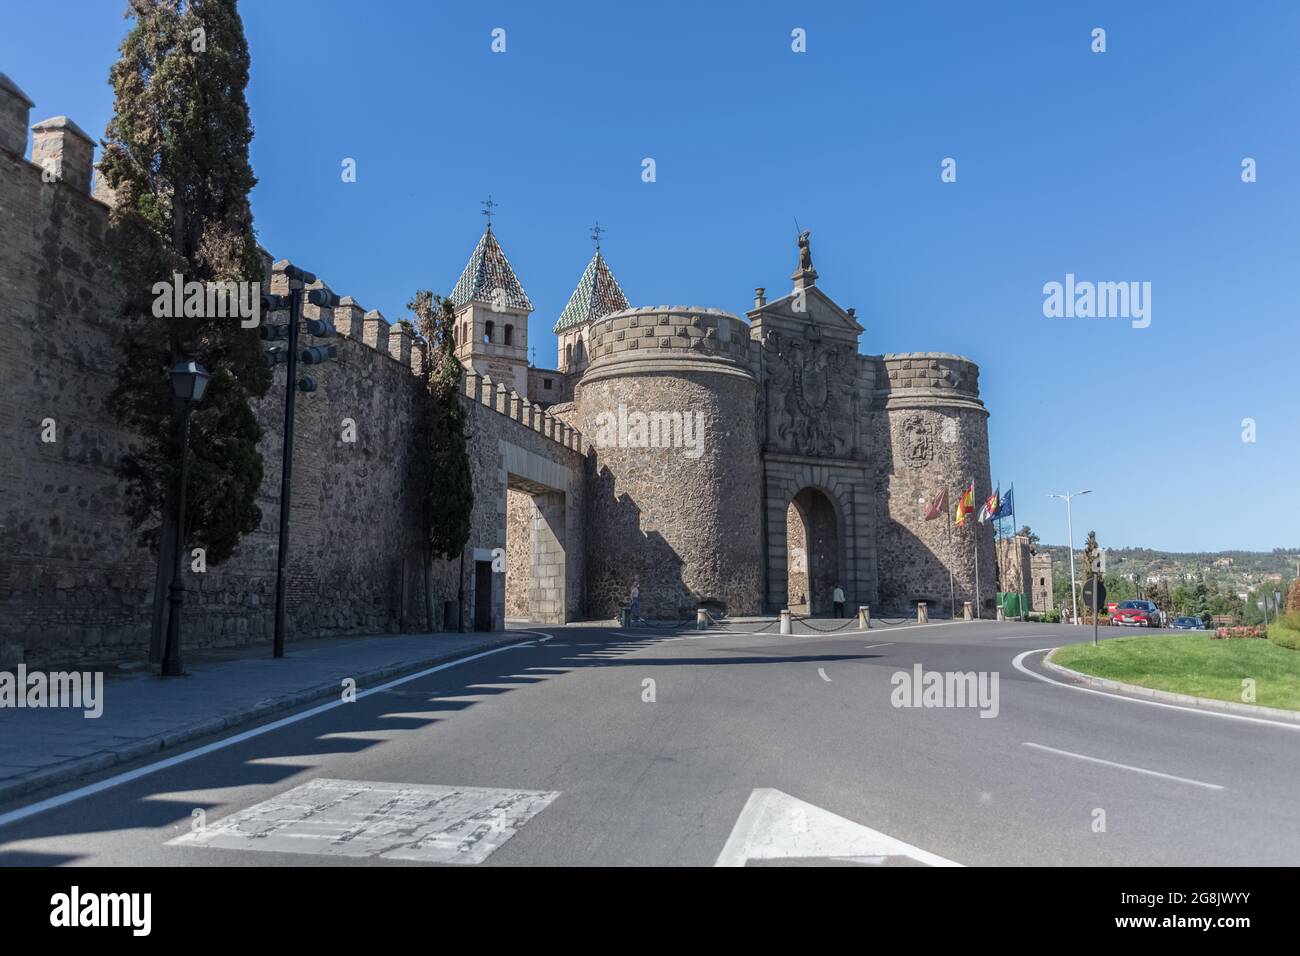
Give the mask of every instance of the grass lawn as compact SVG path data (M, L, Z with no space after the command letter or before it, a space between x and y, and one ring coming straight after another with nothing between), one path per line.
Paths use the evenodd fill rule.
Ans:
M1228 701L1252 703L1261 706L1300 710L1300 652L1280 647L1268 640L1254 638L1211 640L1209 634L1165 634L1149 636L1132 636L1103 640L1095 649L1090 642L1060 647L1051 658L1057 664L1086 674L1172 692ZM1254 678L1256 698L1253 702L1242 700L1242 679Z

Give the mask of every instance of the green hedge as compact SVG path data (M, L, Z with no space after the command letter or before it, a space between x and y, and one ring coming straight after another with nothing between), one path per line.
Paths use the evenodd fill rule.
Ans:
M1297 614L1283 616L1281 623L1270 624L1268 630L1268 638L1273 644L1287 649L1300 651L1300 627L1287 626L1293 622L1300 626L1300 620L1296 620Z

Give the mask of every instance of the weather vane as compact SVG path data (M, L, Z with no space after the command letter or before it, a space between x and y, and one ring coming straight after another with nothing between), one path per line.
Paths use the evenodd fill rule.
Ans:
M591 229L591 237L595 243L596 249L599 253L600 249L600 237L607 231L600 227L598 220Z
M487 219L487 226L489 230L491 226L493 211L500 204L493 202L490 193L486 200L482 201L481 204L484 208L482 213Z

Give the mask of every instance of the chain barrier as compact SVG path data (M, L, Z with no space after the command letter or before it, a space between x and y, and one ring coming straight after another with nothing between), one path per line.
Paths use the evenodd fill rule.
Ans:
M796 617L792 615L791 618L792 622L802 623L811 630L822 633L832 633L840 631L850 626L856 626L857 622L856 616L848 619L839 625L834 627L824 628L809 623L812 619L808 617Z

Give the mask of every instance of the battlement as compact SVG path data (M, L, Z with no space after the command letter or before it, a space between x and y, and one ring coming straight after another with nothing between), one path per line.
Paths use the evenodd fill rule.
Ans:
M945 352L910 352L885 354L876 359L883 367L885 375L877 375L877 394L893 398L906 398L928 396L947 397L979 400L979 366L967 357Z
M490 376L481 375L471 368L466 371L463 388L465 398L493 410L579 454L587 455L588 447L581 432L539 405L534 404L503 383L494 383Z
M660 305L623 310L603 317L591 324L589 352L590 360L589 373L596 367L619 361L706 358L728 362L745 368L749 368L750 348L748 324L741 318L716 308Z

